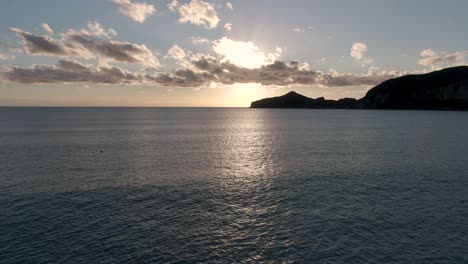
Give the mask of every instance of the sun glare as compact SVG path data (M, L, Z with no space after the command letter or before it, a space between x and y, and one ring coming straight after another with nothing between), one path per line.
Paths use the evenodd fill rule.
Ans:
M263 89L260 84L256 83L246 83L242 84L236 84L228 87L228 97L230 102L229 105L236 106L245 107L250 105L250 102L254 101L257 98L262 94Z
M281 55L282 49L278 48L272 53L267 53L253 42L235 41L225 37L224 37L214 42L213 51L223 57L223 59L229 61L234 64L244 67L249 68L257 68L263 65L271 63Z

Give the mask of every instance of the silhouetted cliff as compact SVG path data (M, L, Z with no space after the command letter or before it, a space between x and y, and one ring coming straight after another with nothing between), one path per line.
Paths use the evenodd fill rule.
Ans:
M327 100L321 97L314 99L304 96L293 91L292 91L284 95L272 98L268 98L252 102L251 107L254 108L313 108L317 109L352 108L358 108L359 101L353 98L346 98L338 100Z
M367 108L386 109L468 109L468 66L462 66L460 67L449 68L438 71L420 75L410 75L388 80L375 87L368 91L366 95L361 100Z
M468 110L468 66L461 66L419 75L410 75L388 80L369 90L365 96L358 100L351 98L346 98L338 100L327 100L322 97L315 99L309 98L294 92L290 92L282 96L264 99L252 102L251 108L302 108L325 109L429 109Z

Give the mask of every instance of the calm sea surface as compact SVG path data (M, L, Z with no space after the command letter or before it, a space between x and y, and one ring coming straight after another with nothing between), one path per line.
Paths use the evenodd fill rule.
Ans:
M0 108L0 263L155 263L213 262L226 263L250 262L321 263L468 263L468 112L406 111L241 109L211 108Z

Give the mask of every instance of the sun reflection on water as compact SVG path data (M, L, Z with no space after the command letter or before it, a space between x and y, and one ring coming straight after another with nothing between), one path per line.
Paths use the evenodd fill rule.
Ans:
M231 118L230 122L223 125L224 136L218 143L219 157L216 161L216 165L221 175L225 176L235 181L239 180L241 181L250 180L254 181L267 175L270 176L275 174L275 165L272 159L272 154L275 150L275 140L270 132L268 134L268 124L265 118L266 111L247 111L242 115L237 116L234 120Z
M214 177L215 185L223 195L221 199L211 200L215 208L229 208L222 217L226 224L218 227L214 232L228 237L232 237L232 241L236 241L237 245L242 245L243 241L260 241L272 248L287 247L292 241L277 237L273 234L282 234L288 230L277 231L273 228L278 225L275 219L282 216L289 218L290 212L280 205L283 199L287 199L276 190L276 178L281 170L281 165L274 160L279 135L271 131L270 117L271 112L260 110L249 110L238 116L229 118L230 122L223 124L222 135L218 142L218 154L214 166L219 174ZM244 261L248 262L263 258L262 251L256 251L257 255L244 256ZM286 259L282 261L287 263Z

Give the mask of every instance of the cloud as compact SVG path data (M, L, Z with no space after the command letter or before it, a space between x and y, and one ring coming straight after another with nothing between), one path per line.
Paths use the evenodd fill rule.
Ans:
M368 48L366 44L361 42L356 42L355 44L354 42L350 52L351 57L353 57L357 63L359 63L363 66L373 63L373 59L371 58L366 57L365 54L368 50Z
M43 30L48 34L54 34L54 30L47 24L45 23L41 23L40 25Z
M152 83L156 85L164 86L185 87L198 87L206 85L216 80L214 75L207 73L197 73L190 69L179 69L171 73L163 73L156 76L146 76L148 82Z
M117 33L113 28L109 28L108 31L107 31L110 36L112 36L112 37L117 35Z
M197 59L191 60L192 68L178 69L172 72L153 75L132 73L116 67L99 66L99 67L85 65L69 60L61 60L55 65L51 66L37 65L30 68L11 67L1 75L4 79L12 82L29 83L73 83L77 82L86 83L131 84L140 84L160 86L187 87L205 87L214 83L228 85L243 83L258 83L263 85L282 86L300 85L333 87L348 86L367 86L376 85L388 79L400 76L405 73L399 72L379 72L375 69L370 69L368 73L360 75L345 73L339 73L333 70L328 73L310 70L306 64L295 61L288 62L278 61L251 69L239 66L227 61L220 61L208 56L193 56Z
M435 66L441 64L443 60L442 61L442 57L438 56L433 56L435 57L426 57L418 60L419 64L425 66Z
M135 21L141 23L145 21L147 17L155 13L156 9L154 5L143 2L143 3L132 2L129 0L113 0L113 3L117 4L119 6L119 10L122 14L131 18Z
M229 10L233 10L233 6L229 1L228 3L227 1L226 6Z
M211 42L208 39L199 37L192 37L191 40L193 44L198 45L205 44Z
M354 59L359 60L360 60L364 57L364 53L367 52L367 45L363 43L359 42L355 43L354 43L351 49L351 53L350 54Z
M297 61L286 62L278 61L255 68L251 69L239 66L227 61L220 61L207 57L202 57L197 60L191 61L196 68L188 72L181 72L177 75L168 77L173 78L169 84L181 83L185 86L191 86L196 87L214 82L227 85L239 83L259 83L263 85L284 86L299 85L335 87L342 86L369 86L376 85L388 79L403 75L399 72L381 72L371 71L363 75L344 73L340 73L333 71L327 73L310 70L307 64L301 63ZM166 83L159 80L159 85L167 85ZM187 74L191 78L186 78Z
M468 56L468 51L463 51L451 53L437 52L431 49L427 49L420 52L421 58L417 60L419 64L425 66L430 66L432 70L439 69L445 67L450 67L462 65L466 64L465 58Z
M6 72L3 73L3 78L9 81L15 82L32 84L33 83L93 83L116 84L128 84L137 83L142 81L142 76L134 74L122 69L115 67L99 67L87 66L71 60L61 60L55 65L51 66L37 65L30 68L12 67Z
M185 59L186 55L184 50L177 45L173 45L168 51L168 56L176 60L180 61Z
M0 40L0 49L6 49L10 51L14 51L18 49L13 43L5 42Z
M215 9L213 4L200 0L193 0L188 4L180 4L177 0L173 0L169 5L168 3L168 8L173 12L178 12L180 16L179 23L190 23L210 29L216 28L217 25L220 20Z
M92 36L81 34L71 34L66 37L66 43L71 49L88 51L99 56L119 62L134 63L143 65L149 67L159 67L160 64L155 55L143 44L139 44L110 40L104 40L95 38Z
M1 73L3 79L12 82L31 83L97 83L120 84L139 84L159 86L190 87L205 87L214 84L232 85L238 83L257 83L262 85L281 86L289 86L296 85L333 87L342 86L368 86L375 85L385 80L402 75L404 73L379 71L372 66L366 74L358 74L340 73L332 70L328 72L312 71L308 64L295 61L286 62L277 60L283 52L279 47L274 51L268 52L251 42L232 40L226 37L213 41L201 38L192 38L193 43L210 43L214 52L218 55L220 59L204 54L195 54L176 45L172 46L168 51L167 56L175 59L181 68L168 72L155 73L149 70L144 73L133 72L107 64L107 62L115 62L139 64L155 70L160 65L154 53L142 44L117 41L110 39L115 35L110 29L106 30L97 22L89 22L86 27L78 30L71 29L59 35L63 38L58 40L48 36L38 36L16 28L9 29L23 39L23 49L32 54L41 54L80 59L98 59L98 66L86 65L70 59L63 59L54 65L37 65L30 67L9 67ZM365 53L368 47L364 45L354 45L351 54L358 61L366 60ZM444 54L444 61L458 61L467 53ZM441 55L434 52L423 52L424 56ZM422 57L426 59L433 57Z
M8 54L0 53L0 61L7 60L12 60L16 59L16 56L13 54Z
M75 34L79 34L101 38L104 38L109 39L117 35L117 32L112 28L110 28L106 31L100 23L96 21L91 21L93 22L88 22L86 28L79 29L79 30L70 29L67 31L65 35Z
M5 60L7 60L9 58L8 55L0 53L0 61Z
M302 28L294 28L293 31L298 33L303 32L304 32L304 29Z
M427 50L424 50L420 52L420 56L425 57L430 57L437 56L437 54L434 50L430 49L425 49Z
M24 47L28 53L38 55L66 55L67 51L62 47L60 43L50 36L44 35L41 36L35 35L17 28L12 27L8 31L14 32L22 38Z
M232 24L230 23L225 23L224 28L226 31L231 31L232 27Z
M330 87L343 86L375 85L385 80L401 75L401 73L391 72L382 72L378 73L374 72L361 75L334 72L326 73L309 70L307 65L294 61L287 63L282 61L278 61L252 69L240 67L229 62L220 62L212 59L202 58L192 63L198 68L197 74L202 73L211 77L207 80L224 84L247 83L259 83L263 85L285 86L296 85L317 85Z
M87 26L89 31L89 34L95 36L100 37L109 38L112 36L116 36L117 34L117 33L114 29L110 28L108 31L104 30L104 29L101 24L95 21L93 22L88 22Z
M85 28L78 30L70 29L65 33L60 35L64 38L59 41L47 35L38 36L16 28L10 28L10 31L14 32L23 39L23 47L29 54L88 59L96 58L118 62L131 63L140 64L147 67L159 67L160 64L154 53L148 49L145 45L111 40L110 37L116 34L115 30L111 29L106 31L98 22L89 22Z
M226 37L224 37L218 40L214 41L212 47L214 52L222 57L224 61L229 61L234 64L244 67L249 68L255 68L265 64L271 63L279 57L282 51L281 49L277 49L274 53L266 53L252 42L248 42L238 41L232 40Z

